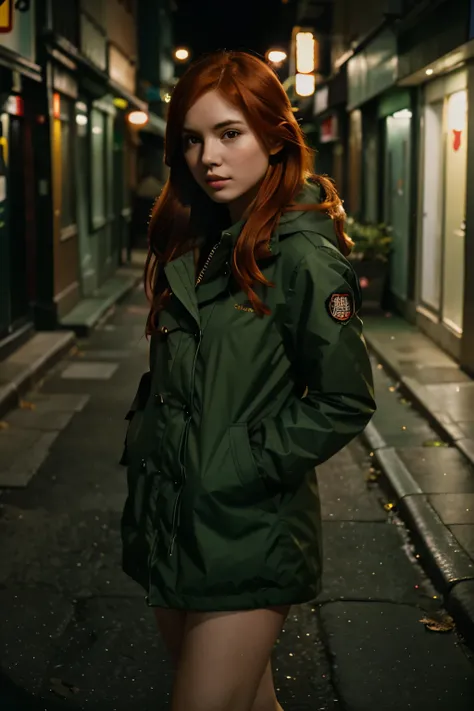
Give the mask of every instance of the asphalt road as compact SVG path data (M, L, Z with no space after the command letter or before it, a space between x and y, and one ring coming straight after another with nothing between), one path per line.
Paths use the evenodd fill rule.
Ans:
M118 527L125 494L125 470L118 465L126 423L123 419L142 372L147 369L147 343L143 335L146 307L142 290L137 289L92 336L47 376L38 393L25 398L36 406L16 414L9 429L0 430L0 437L22 437L31 427L60 430L44 462L25 488L5 490L0 493L0 710L7 711L47 710L128 711L135 705L141 711L161 711L168 707L172 671L141 590L121 573ZM406 709L471 711L474 706L474 667L470 654L455 630L431 632L421 619L443 614L441 600L421 570L402 524L384 506L386 502L376 483L367 481L372 459L357 441L318 471L323 505L325 560L324 589L316 605L294 606L274 651L275 682L284 711L402 711Z

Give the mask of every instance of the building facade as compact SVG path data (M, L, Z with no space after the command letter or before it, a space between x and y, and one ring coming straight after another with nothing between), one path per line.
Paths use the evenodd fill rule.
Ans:
M133 199L139 172L139 157L145 143L144 132L128 120L131 111L141 111L149 118L145 129L162 143L157 158L161 170L165 124L162 95L153 105L139 77L140 52L139 37L143 39L144 53L156 46L160 47L147 62L154 69L158 85L167 76L170 87L173 82L171 7L168 0L152 3L153 18L138 12L138 0L7 0L0 6L0 357L38 329L73 328L88 317L99 299L111 296L117 268L129 258ZM140 20L146 24L145 30L139 28Z
M384 222L392 227L393 241L389 285L392 306L421 329L453 356L469 371L474 372L474 338L473 332L474 300L468 287L471 280L473 217L470 213L469 180L474 142L473 131L469 131L474 43L473 1L469 0L439 0L429 3L422 0L377 1L364 3L364 14L349 0L334 0L332 72L316 92L314 112L322 140L332 142L332 173L340 187L348 214L368 222ZM345 84L345 96L335 97L334 86Z
M37 56L35 2L25 3L18 10L13 1L4 3L0 11L0 339L8 349L17 339L27 338L32 328L31 305L36 297L35 263L37 234L35 200L37 180L34 156L35 120L38 98L44 90L44 82Z
M42 65L47 84L50 149L51 154L53 233L53 285L46 325L52 326L56 320L66 325L71 322L71 311L80 307L82 300L92 297L115 271L121 259L131 215L131 192L135 182L136 142L125 118L127 109L133 108L147 110L147 104L136 97L137 44L136 2L120 0L73 0L67 4L57 0L46 0L42 5L41 23L38 28L43 48Z

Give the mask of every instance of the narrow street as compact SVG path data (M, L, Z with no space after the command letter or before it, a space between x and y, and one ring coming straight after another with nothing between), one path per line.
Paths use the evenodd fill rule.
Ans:
M125 494L125 469L118 465L126 423L123 419L141 373L147 368L147 342L142 333L147 308L142 290L138 287L98 329L47 376L36 393L28 395L24 407L4 418L11 426L0 430L0 438L25 438L26 444L32 430L60 431L45 461L24 488L2 490L0 497L0 608L3 612L0 636L0 708L4 711L52 710L127 711L134 705L142 711L160 711L168 708L172 671L140 588L126 578L120 568L119 522ZM474 707L474 669L472 658L455 631L432 632L420 621L440 608L440 598L422 572L412 552L404 526L384 506L386 501L376 482L367 483L371 460L361 443L356 442L319 470L324 522L325 566L324 590L317 605L294 606L276 647L274 661L276 685L284 711L368 711L418 709L467 711Z

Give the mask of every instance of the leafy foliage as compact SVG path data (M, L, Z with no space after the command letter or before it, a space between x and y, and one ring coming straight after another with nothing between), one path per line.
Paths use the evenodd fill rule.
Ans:
M391 228L383 223L378 224L358 222L353 218L349 217L346 222L346 232L351 237L355 244L352 252L350 258L354 260L379 260L387 262L392 248L392 241Z

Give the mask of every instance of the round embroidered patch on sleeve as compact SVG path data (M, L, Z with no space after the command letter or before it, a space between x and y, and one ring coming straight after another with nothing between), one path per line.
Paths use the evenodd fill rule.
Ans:
M330 316L336 321L345 323L350 320L354 314L354 303L352 293L332 293L326 303L327 309Z

